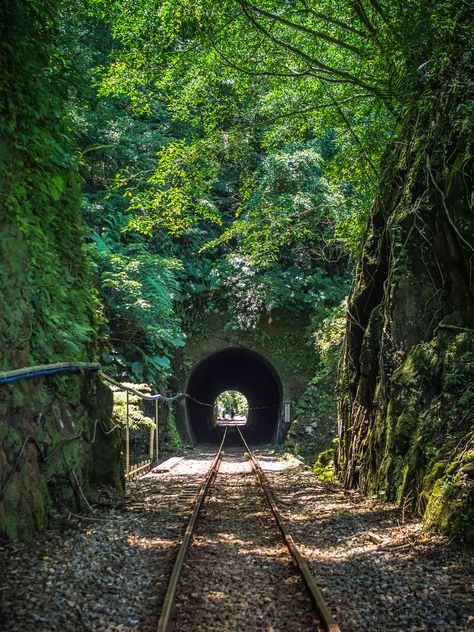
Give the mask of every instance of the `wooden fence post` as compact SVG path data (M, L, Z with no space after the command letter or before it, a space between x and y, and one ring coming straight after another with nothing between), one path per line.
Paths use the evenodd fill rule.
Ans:
M158 425L158 399L156 399L155 402L155 435L156 451L156 455L155 459L156 465L158 465L159 453L159 446Z
M130 438L129 415L129 394L126 390L126 477L128 481L130 473Z
M150 426L149 448L149 454L150 464L153 460L154 452L154 427Z

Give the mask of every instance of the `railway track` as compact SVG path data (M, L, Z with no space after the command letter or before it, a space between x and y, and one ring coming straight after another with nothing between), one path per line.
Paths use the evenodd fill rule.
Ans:
M222 441L196 497L169 582L156 632L195 630L232 630L251 629L292 631L327 630L331 632L340 632L308 566L298 549L276 504L272 489L260 465L237 427L245 451L224 453L227 428L224 433ZM233 474L226 473L227 460L233 462ZM235 473L235 465L240 473Z

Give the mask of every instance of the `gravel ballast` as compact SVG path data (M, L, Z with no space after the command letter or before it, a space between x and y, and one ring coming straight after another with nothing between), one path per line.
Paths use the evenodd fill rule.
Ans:
M59 515L54 529L37 536L31 545L3 542L0 547L0 629L11 632L75 630L110 631L154 630L179 542L189 516L191 502L212 461L213 450L197 450L189 454L171 471L145 477L131 484L125 499L104 490L96 497L94 512L85 516ZM258 451L259 462L273 486L278 504L302 553L309 562L326 599L343 630L474 630L474 597L471 554L454 542L423 532L421 522L403 515L401 509L321 481L294 459L278 457L270 451ZM207 506L210 533L196 532L196 550L207 552L209 565L202 563L202 583L179 601L177 612L183 614L179 629L223 630L231 628L232 617L246 621L245 630L307 630L309 623L304 617L295 628L294 620L302 616L298 599L289 605L281 595L282 573L288 572L288 585L296 584L296 572L285 565L286 554L272 528L261 497L255 495L254 480L241 453L230 449L221 469L223 484L211 491ZM235 609L230 608L218 593L232 579L216 573L216 587L211 588L213 569L211 558L226 551L235 556L231 566L235 575ZM252 542L232 516L231 507L241 504L251 524ZM205 617L196 619L198 607L205 613L210 610L210 601L221 605L217 625ZM284 624L274 611L274 601L280 599ZM261 547L260 564L252 562L252 552ZM244 610L243 602L255 605L254 614ZM236 562L240 557L247 566L240 567ZM266 581L272 576L273 587Z
M225 456L202 509L192 545L183 570L176 606L175 632L190 632L195 629L214 631L271 630L275 632L308 632L320 629L304 585L293 563L249 463L243 455Z

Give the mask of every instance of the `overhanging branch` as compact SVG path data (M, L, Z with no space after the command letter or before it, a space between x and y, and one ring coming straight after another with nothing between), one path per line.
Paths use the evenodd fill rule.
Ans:
M316 38L321 39L335 45L346 49L356 54L361 57L365 57L365 54L363 50L340 39L295 22L279 15L256 6L255 5L244 0L238 0L240 4L244 4L257 13L274 20L292 29L299 31Z
M338 77L346 82L351 83L380 97L380 90L368 84L352 74L327 65L319 60L314 58L310 55L299 48L275 36L266 29L255 17L249 9L244 0L235 0L241 7L243 12L249 21L253 24L256 29L262 33L271 41L279 47L283 48L303 59L318 71L334 77Z

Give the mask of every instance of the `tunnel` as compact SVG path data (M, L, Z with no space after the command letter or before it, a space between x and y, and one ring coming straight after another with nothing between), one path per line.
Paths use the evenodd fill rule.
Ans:
M247 421L245 425L240 428L247 442L252 445L273 442L277 436L278 422L282 399L282 385L276 372L269 362L258 353L239 347L234 347L213 353L196 366L189 377L186 391L190 397L186 399L187 418L196 442L215 444L220 442L224 429L216 424L214 413L214 405L217 398L224 390L235 390L241 392L247 399L249 406ZM229 429L225 445L241 443L236 430Z

